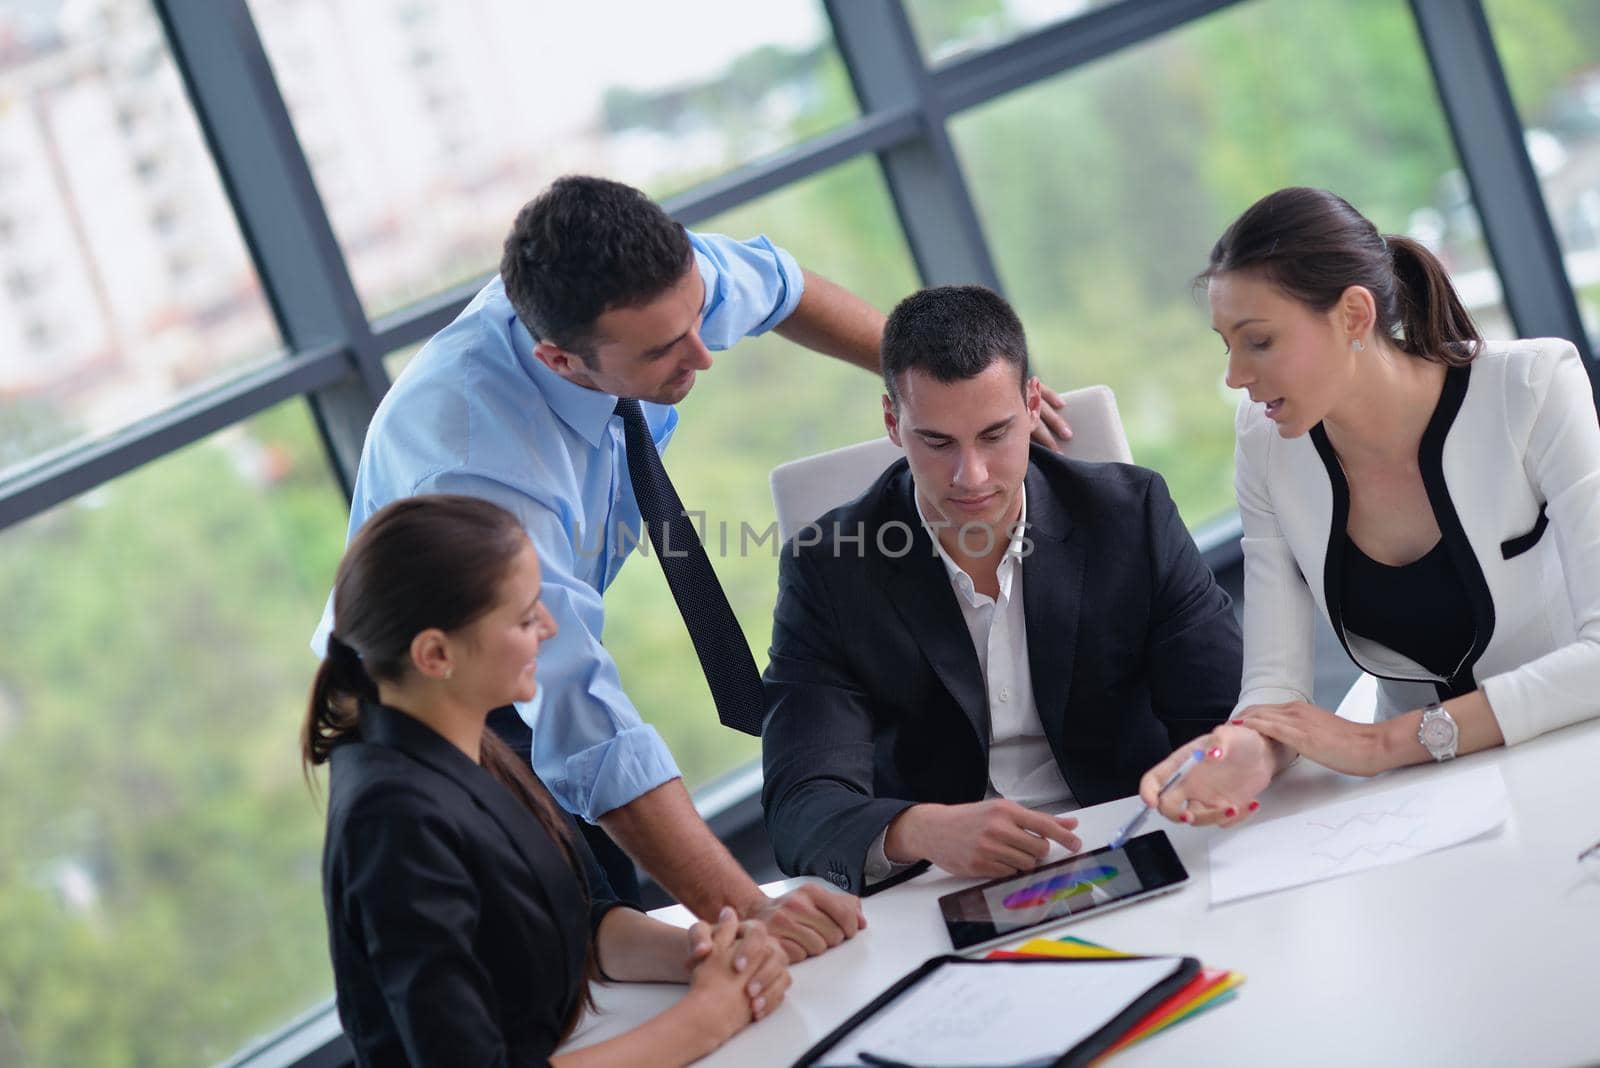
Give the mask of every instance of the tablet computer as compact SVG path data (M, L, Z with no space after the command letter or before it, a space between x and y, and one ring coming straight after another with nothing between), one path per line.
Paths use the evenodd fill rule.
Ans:
M963 951L991 941L1014 938L1023 933L1099 913L1179 888L1189 877L1164 831L1157 831L1131 839L1119 848L1106 847L1080 854L1020 874L1004 877L940 897L939 903L953 947Z

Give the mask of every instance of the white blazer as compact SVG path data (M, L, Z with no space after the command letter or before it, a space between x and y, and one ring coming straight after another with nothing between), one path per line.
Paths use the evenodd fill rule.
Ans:
M1321 610L1357 665L1379 678L1377 718L1383 720L1451 694L1482 689L1509 745L1600 714L1600 438L1593 389L1573 345L1559 338L1490 343L1468 367L1449 369L1440 401L1419 448L1420 471L1451 561L1465 583L1476 632L1471 650L1450 679L1437 676L1389 648L1344 631L1340 591L1349 500L1346 480L1321 424L1299 439L1282 439L1260 405L1242 402L1237 416L1236 487L1242 522L1245 564L1244 671L1239 706L1312 699L1314 611Z

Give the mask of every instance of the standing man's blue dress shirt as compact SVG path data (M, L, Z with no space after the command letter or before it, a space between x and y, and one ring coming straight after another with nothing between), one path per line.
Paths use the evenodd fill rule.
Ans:
M462 493L496 502L520 518L541 559L545 601L560 631L541 651L539 695L517 709L532 729L534 769L565 807L590 821L680 775L672 755L654 728L645 723L623 689L614 660L603 646L603 594L643 532L628 473L621 420L613 414L616 397L569 383L533 356L533 339L513 311L498 277L482 289L458 317L424 346L381 403L368 431L354 492L348 538L372 513L393 500L423 493ZM786 319L800 301L804 279L795 259L762 236L747 242L690 232L689 238L706 289L700 333L708 349L724 350L744 337L763 333ZM644 402L642 407L658 448L664 449L679 421L676 408ZM331 597L312 646L320 655L332 620Z

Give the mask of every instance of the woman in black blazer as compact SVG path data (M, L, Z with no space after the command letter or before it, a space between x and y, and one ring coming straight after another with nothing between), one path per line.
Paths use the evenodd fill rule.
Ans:
M680 930L614 901L587 848L533 774L484 726L489 709L533 698L538 647L556 631L539 598L541 578L535 550L511 514L481 499L436 495L399 500L374 515L351 542L336 579L334 635L313 687L302 743L307 765L331 764L323 887L340 1017L361 1065L559 1065L565 1068L687 1064L779 1005L788 984L787 957L761 925L724 912L718 923ZM590 979L688 982L685 998L624 1036L557 1055L586 1006Z

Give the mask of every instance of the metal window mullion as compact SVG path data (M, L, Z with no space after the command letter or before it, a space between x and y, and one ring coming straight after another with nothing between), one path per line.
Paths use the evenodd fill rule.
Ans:
M1518 334L1525 337L1554 336L1571 340L1582 354L1593 381L1600 379L1542 191L1525 147L1522 124L1516 112L1484 10L1479 0L1410 0L1460 160L1482 223L1489 251L1501 280L1505 303Z
M237 1054L216 1068L347 1068L354 1064L354 1050L342 1027L334 1000L330 1000L314 1008L279 1032L253 1047Z
M0 529L42 512L261 411L309 391L324 389L348 376L348 361L339 349L328 347L268 364L193 399L173 405L161 413L92 444L69 450L53 463L47 459L16 480L8 480L0 490Z
M748 165L663 202L663 208L686 225L692 225L760 197L796 183L870 151L887 151L916 137L920 131L917 114L908 107L874 112L755 164Z
M911 108L922 117L921 136L879 152L879 161L916 266L924 284L978 282L1000 290L1000 282L945 123L946 115L935 96L910 21L898 0L825 0L826 10L857 95L866 114Z
M988 102L1015 90L1153 38L1239 2L1235 0L1121 0L1040 29L1012 41L943 64L931 72L931 83L945 111L953 113Z
M245 0L153 0L273 313L291 352L332 344L348 353L350 375L309 397L336 474L348 496L367 424L388 383L370 328Z
M859 118L780 153L693 188L664 202L664 209L686 225L693 225L868 153L884 153L921 136L921 115L908 108L885 110ZM482 275L377 320L371 324L378 352L389 352L428 338L453 320L493 275Z

